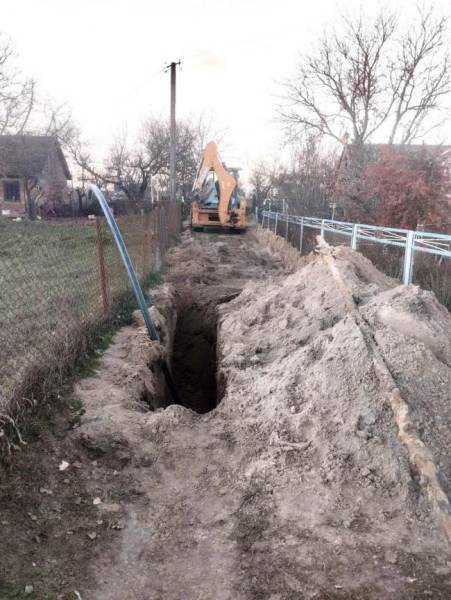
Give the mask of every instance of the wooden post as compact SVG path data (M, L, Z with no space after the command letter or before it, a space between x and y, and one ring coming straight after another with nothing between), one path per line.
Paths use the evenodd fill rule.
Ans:
M159 239L160 253L160 257L161 265L164 266L165 264L165 252L166 248L165 243L164 220L164 210L161 206L159 209Z
M109 311L109 303L107 282L103 246L102 223L102 219L96 216L96 241L98 261L101 289L103 306L103 310L105 317Z
M152 261L153 259L152 267L154 270L158 270L158 255L157 232L157 224L156 226L157 220L157 207L154 207L152 211L151 218L151 226L152 234L151 232L152 240L151 242L152 246Z
M143 279L149 274L150 270L149 264L150 244L150 214L147 212L143 212L142 219L142 224L143 228L142 233L142 271L141 275Z

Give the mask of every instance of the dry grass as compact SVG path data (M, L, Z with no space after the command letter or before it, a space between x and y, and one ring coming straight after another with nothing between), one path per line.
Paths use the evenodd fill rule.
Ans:
M268 247L273 253L282 255L284 264L293 272L305 265L309 259L305 256L301 256L299 252L290 242L268 230L260 228L256 230L255 235L261 244Z

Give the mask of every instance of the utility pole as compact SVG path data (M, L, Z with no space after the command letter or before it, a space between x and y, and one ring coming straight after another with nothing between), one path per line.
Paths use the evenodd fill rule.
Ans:
M171 202L175 202L176 198L176 67L181 64L180 59L178 62L171 62L167 67L170 71L170 198Z

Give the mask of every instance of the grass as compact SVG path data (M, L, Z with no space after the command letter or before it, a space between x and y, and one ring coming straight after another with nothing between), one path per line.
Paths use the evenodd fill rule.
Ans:
M110 344L115 331L129 321L136 306L129 289L127 276L109 231L103 230L105 267L110 303L108 314L104 313L96 243L96 228L92 223L80 224L51 224L43 222L15 222L0 220L0 428L19 436L15 423L22 413L36 413L37 404L44 405L44 416L47 412L48 404L55 402L55 392L67 376L72 374L75 362L78 375L85 376L95 372L100 354ZM132 259L139 268L142 252L142 230L139 219L133 217L123 224L123 234ZM144 289L159 282L159 276L151 272L143 282ZM37 428L52 427L52 423L44 417Z
M0 372L4 393L9 379L12 384L21 380L24 370L39 357L44 359L54 338L66 330L70 330L78 322L84 322L91 318L95 319L99 312L99 288L96 282L97 276L95 229L90 225L51 225L44 223L16 223L0 221L0 329L1 333Z
M21 421L21 435L28 440L38 440L44 432L58 433L61 417L69 421L73 426L79 421L83 413L82 403L72 395L73 382L80 378L90 377L96 374L103 353L110 345L116 332L122 327L131 323L133 312L138 308L136 301L130 292L126 292L116 302L113 308L111 316L108 320L100 321L86 336L84 343L84 349L73 363L68 364L61 377L54 380L44 393L39 395L39 388L35 387L34 393L38 393L39 400ZM156 272L148 275L141 283L144 290L148 290L162 283L162 273ZM10 430L8 437L14 439L16 431Z
M0 587L0 600L56 600L55 597L50 596L46 594L44 596L40 595L39 596L34 592L25 594L25 585L21 586L14 585L16 586Z

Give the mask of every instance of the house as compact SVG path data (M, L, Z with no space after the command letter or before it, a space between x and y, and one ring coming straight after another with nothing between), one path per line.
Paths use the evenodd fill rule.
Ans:
M47 214L52 214L68 201L67 182L72 179L68 165L57 139L51 136L19 135L0 135L0 213L4 216L16 216L27 215L33 217L40 213Z

